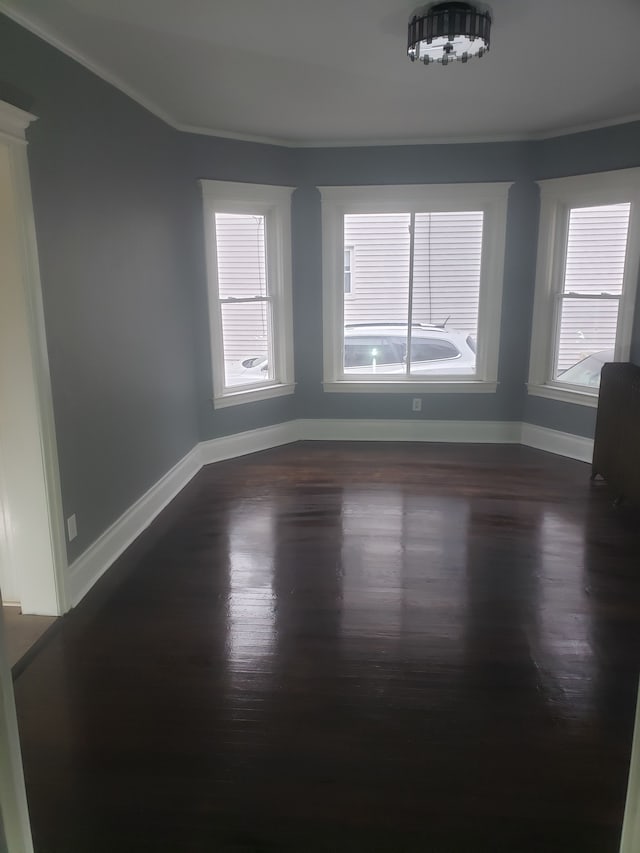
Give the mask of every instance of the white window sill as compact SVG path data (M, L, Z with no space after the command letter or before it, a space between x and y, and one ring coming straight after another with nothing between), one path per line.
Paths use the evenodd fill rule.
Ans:
M446 380L442 381L432 380L425 381L407 380L403 381L396 379L392 381L369 381L339 380L323 382L324 391L332 393L411 393L419 394L442 393L495 393L498 383L494 381L472 380Z
M243 389L228 391L222 396L217 396L213 398L213 405L215 409L223 408L232 406L274 398L291 394L295 392L295 383L277 384L264 387L256 388Z
M529 383L527 386L528 393L531 395L596 408L598 405L598 392L579 391L550 385L544 385Z

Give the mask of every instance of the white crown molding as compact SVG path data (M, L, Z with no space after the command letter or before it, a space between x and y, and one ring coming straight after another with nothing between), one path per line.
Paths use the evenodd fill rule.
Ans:
M177 130L184 133L201 136L208 136L216 138L225 139L249 143L254 143L278 147L291 148L302 147L300 143L284 138L267 136L256 134L243 133L210 128L180 123L171 123Z
M473 145L518 142L545 141L576 134L629 124L640 120L640 112L611 119L539 132L478 135L458 135L431 137L405 137L394 139L385 138L329 139L295 140L291 139L225 131L179 123L172 124L178 131L194 134L283 147L304 149L311 148L396 147L453 145L466 144Z
M140 93L120 78L73 47L38 24L29 19L24 13L15 9L4 0L0 0L0 12L73 60L136 102L145 109L173 128L178 129L176 124L169 114L152 101Z
M119 518L77 559L68 568L66 587L68 606L76 606L96 582L151 523L155 518L201 469L199 445L196 445L189 453L164 475Z
M143 95L105 67L95 62L59 37L52 34L43 27L29 19L24 13L15 9L4 0L0 0L0 12L72 59L129 97L145 109L178 131L198 135L291 148L330 148L414 146L539 141L621 125L640 120L640 112L616 118L538 132L485 135L455 135L440 137L422 137L391 139L382 138L299 140L204 127L181 122L171 115L152 100Z
M0 135L14 142L26 143L25 132L28 126L38 118L34 115L24 111L4 101L0 101Z
M569 135L572 135L632 123L640 120L640 113L627 114L627 115L607 120L596 121L579 125L575 125L532 134L528 138L529 141L535 141L548 140Z
M483 136L471 136L423 137L390 139L386 138L325 139L300 140L219 130L174 122L173 127L182 132L212 137L298 149L315 148L390 147L400 147L430 145L473 144L526 141L527 137L516 134L510 134Z

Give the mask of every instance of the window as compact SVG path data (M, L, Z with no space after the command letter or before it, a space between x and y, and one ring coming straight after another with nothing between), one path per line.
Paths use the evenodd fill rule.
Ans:
M529 382L528 393L596 406L602 365L608 361L628 359L639 255L637 210L640 199L640 169L541 181L542 199Z
M353 246L345 246L344 253L344 291L345 295L351 295L353 291L353 266L354 250Z
M424 341L414 340L412 347L412 354L414 361L418 362L425 361L433 361L441 359L451 359L460 357L460 353L454 344L447 340Z
M324 322L324 388L328 391L494 391L496 387L508 184L494 184L375 187L331 187L322 189L323 227ZM357 257L358 288L353 288L353 259Z
M390 338L364 336L351 339L345 339L345 365L346 369L369 368L374 369L378 366L382 366L402 363L404 348L396 341Z
M214 406L220 407L293 392L290 220L290 203L291 189L287 188L211 181L202 181L207 258L214 394Z

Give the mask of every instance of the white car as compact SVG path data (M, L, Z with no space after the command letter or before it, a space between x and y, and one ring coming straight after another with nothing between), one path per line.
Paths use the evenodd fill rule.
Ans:
M269 378L269 366L267 357L263 355L250 355L237 360L233 360L225 361L225 379L227 387L241 385L245 385L265 380Z
M345 326L344 337L344 373L363 375L405 373L407 352L407 327L401 324L353 324ZM414 324L411 329L411 372L419 374L473 374L475 370L475 338L457 329L425 324Z
M346 324L344 331L344 373L354 375L406 373L407 337L407 328L405 324L390 323L368 324ZM473 336L454 328L424 324L413 324L411 332L411 348L412 374L471 374L475 373L476 353L476 342ZM248 355L227 366L227 381L229 385L244 384L268 378L268 357L256 355Z
M596 352L586 356L576 363L560 373L558 377L558 381L565 382L577 385L583 385L592 388L599 388L601 372L604 364L613 361L614 353L612 349L607 349Z

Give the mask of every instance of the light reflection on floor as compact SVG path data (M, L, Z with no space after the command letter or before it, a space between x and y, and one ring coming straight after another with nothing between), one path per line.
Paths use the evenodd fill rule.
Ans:
M269 670L269 660L273 652L275 632L275 597L273 589L274 542L274 507L270 501L243 502L232 511L229 524L228 547L229 580L228 615L228 657L230 671L236 681L257 672Z
M590 717L593 712L594 681L598 673L598 665L591 643L591 618L586 578L584 528L557 512L549 510L544 513L540 530L540 549L543 557L539 580L540 586L537 641L533 647L542 687L555 707L563 710L568 718Z

